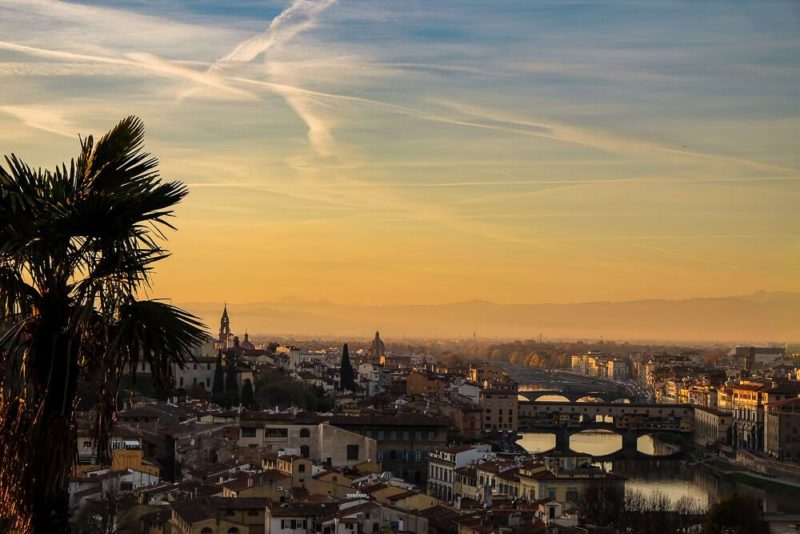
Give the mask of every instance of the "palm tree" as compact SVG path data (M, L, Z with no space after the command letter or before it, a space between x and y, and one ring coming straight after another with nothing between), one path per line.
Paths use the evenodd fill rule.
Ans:
M157 171L157 160L143 151L144 127L138 118L128 116L97 142L90 136L82 140L78 158L51 171L31 168L13 155L5 158L9 170L0 165L0 404L0 516L23 533L68 532L68 480L77 453L75 407L79 399L78 379L97 385L97 400L93 410L93 435L101 460L110 459L109 438L116 411L116 397L122 375L134 371L141 358L150 364L156 386L165 389L172 385L172 363L183 365L191 347L204 340L204 326L194 316L167 303L141 298L149 288L153 264L169 255L160 245L174 206L189 192L181 182L162 182Z

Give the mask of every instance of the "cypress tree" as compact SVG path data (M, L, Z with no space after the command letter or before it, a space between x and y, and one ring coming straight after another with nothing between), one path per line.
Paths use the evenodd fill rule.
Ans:
M354 371L350 362L348 346L345 342L343 347L340 371L340 386L341 390L345 390L354 391L355 389Z
M249 379L245 380L242 388L241 397L241 402L244 407L250 409L254 408L255 404L255 401L252 383Z
M217 356L215 371L212 389L212 399L216 404L225 405L225 395L224 372L222 361L222 353L220 349Z
M220 349L217 356L215 371L212 389L212 393L215 394L224 393L224 371L222 365L222 354Z
M236 371L234 351L229 351L227 356L226 369L227 372L225 382L225 393L227 408L239 403L239 390L236 378Z

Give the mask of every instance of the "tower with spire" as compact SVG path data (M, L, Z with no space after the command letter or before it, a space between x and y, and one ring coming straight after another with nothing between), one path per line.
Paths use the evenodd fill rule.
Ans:
M230 321L227 309L227 303L225 303L221 318L218 339L215 345L215 350L223 350L231 347L233 335L230 328Z

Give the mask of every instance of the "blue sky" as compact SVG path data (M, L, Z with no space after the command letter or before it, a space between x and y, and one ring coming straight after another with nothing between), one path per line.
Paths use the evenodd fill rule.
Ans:
M179 210L179 232L170 238L175 254L158 274L157 291L182 299L270 300L287 294L345 302L444 302L477 298L502 302L564 302L750 293L759 289L800 291L800 150L796 149L800 131L800 8L796 2L507 1L497 2L298 0L291 2L76 2L0 0L0 147L46 167L73 156L78 134L101 133L127 113L142 116L148 129L148 148L161 158L163 174L190 183L191 195ZM230 254L236 262L209 262L209 254Z

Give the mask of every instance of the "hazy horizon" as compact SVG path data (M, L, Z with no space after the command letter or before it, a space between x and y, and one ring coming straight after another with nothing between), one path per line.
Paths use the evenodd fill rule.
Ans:
M439 304L403 305L363 305L297 301L227 303L232 329L240 336L247 332L254 336L343 337L366 340L378 329L386 339L415 338L468 339L474 335L482 339L532 339L542 337L556 340L595 339L665 342L730 343L791 343L800 340L800 293L781 293L759 292L751 295L678 300L655 299L615 302L503 304L481 301ZM213 335L218 327L223 302L178 302L205 321Z

